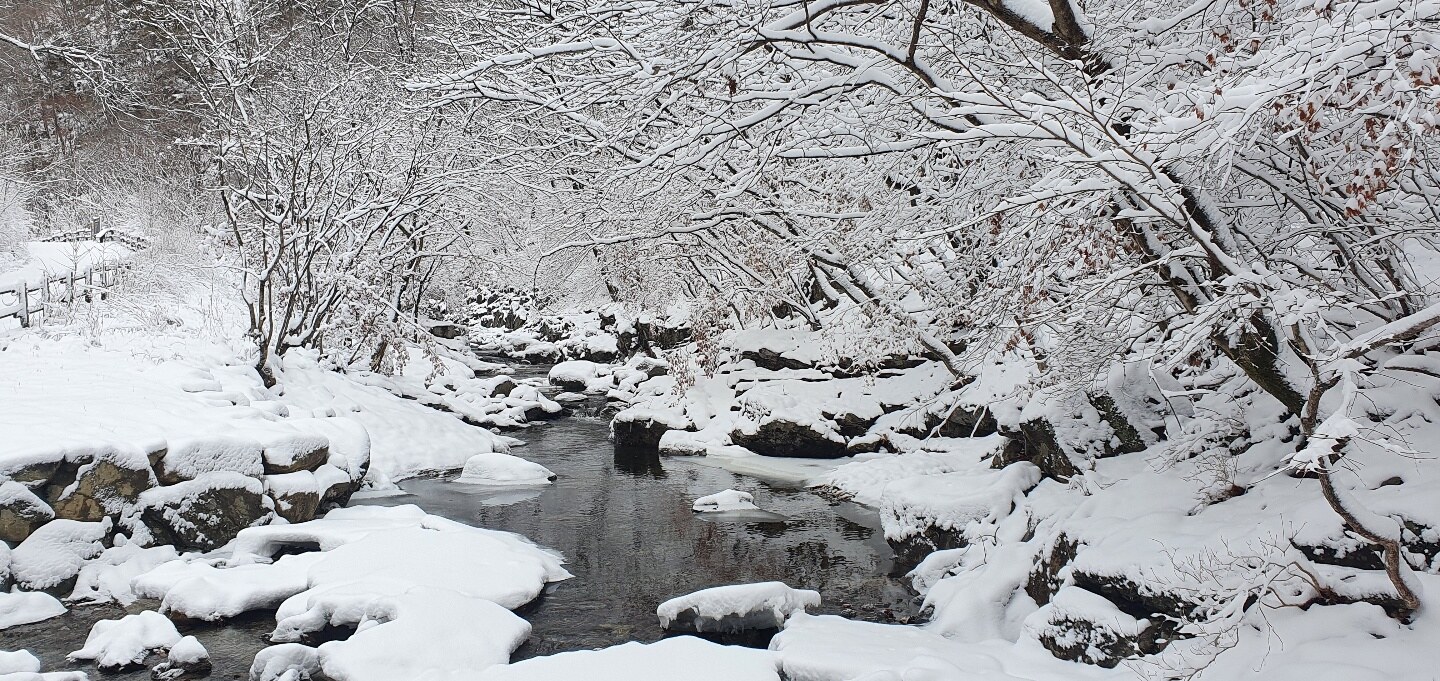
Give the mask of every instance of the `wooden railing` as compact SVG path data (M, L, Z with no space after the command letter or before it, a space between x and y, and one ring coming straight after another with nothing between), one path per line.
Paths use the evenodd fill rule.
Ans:
M21 327L30 327L36 315L43 314L47 304L72 303L79 299L89 302L96 297L103 299L107 296L108 288L116 284L126 267L124 263L109 262L95 265L80 273L73 270L63 273L45 275L42 281L33 282L23 281L0 289L0 319L14 317L19 319Z

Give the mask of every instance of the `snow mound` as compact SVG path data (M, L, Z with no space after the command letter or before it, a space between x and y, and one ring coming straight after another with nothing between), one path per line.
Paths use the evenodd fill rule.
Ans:
M29 673L38 673L42 667L39 659L27 650L13 651L0 651L0 674Z
M633 642L597 650L569 652L529 659L510 665L489 667L479 677L480 681L547 681L566 680L607 681L673 681L677 679L688 681L779 681L774 653L736 646L724 646L690 636L679 636L648 644Z
M737 511L760 510L753 502L753 495L749 493L732 489L728 489L720 492L699 498L693 503L692 508L695 512L718 512Z
M817 591L794 589L781 582L758 583L721 586L702 590L666 601L656 609L662 629L703 632L733 633L747 630L778 628L792 615L809 607L818 607L822 600Z
M102 620L95 623L82 649L71 653L68 657L72 660L94 660L101 670L120 670L142 665L146 657L153 651L167 649L181 639L176 627L168 618L154 611L146 611L135 615L128 615L118 620Z
M1009 440L1003 436L994 435L981 438L967 438L965 448L948 448L944 451L923 450L847 463L812 480L809 486L816 488L830 496L837 497L873 507L880 507L882 492L888 484L906 478L964 471L990 467L988 459Z
M168 615L208 621L230 618L250 611L272 608L308 587L307 570L321 556L317 552L284 556L272 563L254 563L225 568L200 561L177 561L165 564L134 579L132 583L135 594L161 600L160 611Z
M506 664L515 648L525 641L531 631L529 623L500 605L485 599L469 597L449 590L416 587L399 594L367 601L356 625L357 633L345 640L322 644L318 649L320 665L325 676L336 681L395 681L403 679L434 679L464 677L493 666Z
M886 486L882 493L881 513L886 539L896 543L926 533L931 527L948 532L963 531L969 523L994 523L1010 513L1025 492L1039 483L1042 474L1038 467L1028 462L1019 462L1000 470L981 469L908 478L895 481Z
M18 591L6 592L0 591L0 630L15 626L37 622L56 617L66 612L65 606L53 596L42 592L22 592Z
M122 543L123 535L116 537L115 546L104 551L100 556L87 562L81 569L69 600L86 603L116 602L122 605L129 605L138 598L131 586L135 578L160 566L178 559L179 555L172 545L160 545L146 548L127 541Z
M104 549L102 542L111 527L109 518L99 522L83 522L65 519L54 520L40 527L12 551L11 575L19 585L30 590L42 590L58 586L77 576L85 562L101 554Z
M467 460L460 477L454 480L459 483L489 485L539 485L548 484L557 478L553 472L541 465L509 454L487 453L473 456Z

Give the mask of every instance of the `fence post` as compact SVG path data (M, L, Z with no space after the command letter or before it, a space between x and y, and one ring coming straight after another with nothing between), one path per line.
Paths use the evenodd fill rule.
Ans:
M67 304L73 304L75 300L75 274L73 268L68 270L67 275L67 298L66 300Z
M19 282L18 291L18 296L20 308L20 315L19 316L21 327L26 328L30 327L28 284L23 280Z
M93 268L86 271L84 282L85 289L84 294L84 300L88 303L92 302L93 274Z

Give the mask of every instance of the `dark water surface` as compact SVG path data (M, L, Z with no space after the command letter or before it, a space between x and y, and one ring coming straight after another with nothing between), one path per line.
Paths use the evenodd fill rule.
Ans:
M654 610L664 600L704 588L726 584L773 580L821 592L824 603L820 611L879 620L914 614L913 595L900 579L889 576L893 566L875 512L850 504L829 502L804 490L773 486L683 457L661 457L619 453L607 442L607 422L591 418L572 418L519 434L530 443L512 452L551 468L560 478L548 487L498 488L452 482L447 479L414 479L400 484L410 495L363 500L357 503L384 505L418 504L429 512L470 524L520 533L540 544L563 552L573 579L554 584L540 600L519 611L534 626L530 640L516 653L515 659L662 637ZM695 514L690 507L695 498L729 488L751 491L766 514Z
M573 578L553 585L542 598L519 611L534 627L530 640L516 652L515 659L662 637L654 612L660 601L716 585L772 580L820 591L825 602L820 611L879 621L912 616L916 607L903 581L889 575L895 568L874 512L849 503L831 503L804 490L770 484L705 465L698 460L617 453L608 440L607 420L575 416L514 434L530 443L513 453L545 465L560 476L552 486L525 488L498 488L454 483L445 478L415 479L400 484L407 495L357 500L355 504L384 505L416 504L432 513L474 525L516 532L563 553ZM77 607L59 618L0 631L0 650L27 649L41 658L46 671L83 668L95 678L129 681L150 678L146 669L119 675L101 675L88 665L66 665L64 655L81 647L94 621L123 616L127 610L112 606ZM273 613L261 612L221 625L181 626L182 633L195 634L211 653L215 679L247 679L249 664L274 625ZM764 514L695 514L690 507L695 498L729 488L751 491ZM127 609L133 613L159 605L143 600Z

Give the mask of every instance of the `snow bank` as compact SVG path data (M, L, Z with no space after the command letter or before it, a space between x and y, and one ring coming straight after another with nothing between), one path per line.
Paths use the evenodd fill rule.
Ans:
M686 631L730 633L753 629L778 628L792 615L809 607L818 607L822 600L817 591L794 589L780 582L764 582L723 586L706 589L666 601L659 605L656 612L662 628Z
M753 494L746 492L729 489L699 498L693 503L692 508L695 512L718 512L760 510L753 502Z
M551 681L583 679L587 681L674 681L678 679L689 681L779 681L774 656L771 652L735 646L723 646L693 637L679 636L648 644L633 642L598 650L569 652L526 660L510 665L489 667L479 677L480 681Z
M0 674L25 673L38 673L41 668L41 661L27 650L21 650L12 652L0 651Z
M963 531L971 523L994 523L1010 513L1026 492L1040 482L1041 473L1038 467L1028 462L1019 462L997 471L986 468L901 479L887 485L882 492L881 514L887 540L898 542L923 534L933 528L948 532Z
M507 454L491 453L474 455L466 461L461 475L454 481L460 483L486 485L539 485L548 484L558 477L553 472L539 464Z
M872 507L880 507L883 490L890 483L906 478L956 472L988 467L990 457L1005 446L1009 438L993 435L988 437L959 440L956 445L940 451L928 448L935 446L935 442L920 443L921 450L851 462L840 466L811 480L809 485L828 495L857 502Z

